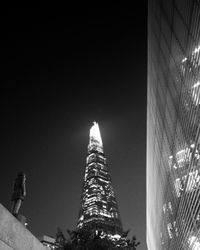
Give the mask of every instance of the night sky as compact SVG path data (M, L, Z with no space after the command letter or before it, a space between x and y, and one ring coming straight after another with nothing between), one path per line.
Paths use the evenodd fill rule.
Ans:
M89 131L93 121L98 121L100 128L104 147L124 229L131 229L130 237L134 233L141 242L140 250L146 249L146 112L147 37L145 0L141 2L133 7L120 5L91 7L85 6L54 6L46 8L11 8L5 9L1 27L1 87L0 91L1 119L1 150L0 201L6 208L10 209L11 203L12 186L15 178L19 171L23 170L27 177L27 195L20 211L28 219L28 228L35 236L50 235L54 236L59 225L64 233L69 229L74 229L77 223L83 177L89 138Z

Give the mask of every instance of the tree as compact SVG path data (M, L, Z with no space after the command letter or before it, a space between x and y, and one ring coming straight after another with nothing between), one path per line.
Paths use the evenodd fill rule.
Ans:
M68 234L68 237L65 244L64 249L65 250L117 250L115 249L122 250L136 250L137 246L141 243L137 241L135 236L133 236L131 240L126 238L129 232L129 231L124 232L124 233L121 238L116 238L109 236L111 235L106 234L102 231L93 230L89 228L83 228L85 229L80 229L72 231L71 230L67 230Z
M133 236L131 240L128 239L127 241L128 247L128 249L132 250L136 250L137 246L140 245L140 242L136 240L136 236Z
M55 243L59 246L55 249L59 250L63 250L66 243L66 239L62 231L58 226L57 229L56 238Z

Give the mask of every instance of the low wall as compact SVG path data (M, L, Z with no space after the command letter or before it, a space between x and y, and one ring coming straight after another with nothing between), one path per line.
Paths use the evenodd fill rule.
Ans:
M0 204L0 250L46 250L46 249L35 236L22 225L5 207Z

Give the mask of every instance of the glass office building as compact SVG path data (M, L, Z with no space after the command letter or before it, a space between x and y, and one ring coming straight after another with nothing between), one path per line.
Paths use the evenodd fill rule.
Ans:
M149 250L187 249L196 250L200 250L200 0L149 0L148 11L148 90L147 113L147 244Z
M86 227L96 230L102 230L104 233L112 235L122 235L122 226L119 212L117 203L112 185L111 178L109 172L108 167L104 153L102 140L98 124L95 121L90 130L90 133L88 149L88 155L86 159L86 164L82 191L81 204L78 221L77 228L80 229Z

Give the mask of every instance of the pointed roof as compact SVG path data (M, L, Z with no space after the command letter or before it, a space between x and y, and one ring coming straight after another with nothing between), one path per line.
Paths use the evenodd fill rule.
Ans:
M93 124L93 125L90 129L89 147L90 147L95 144L99 146L99 147L103 147L103 145L102 141L99 127L98 123L94 121Z

